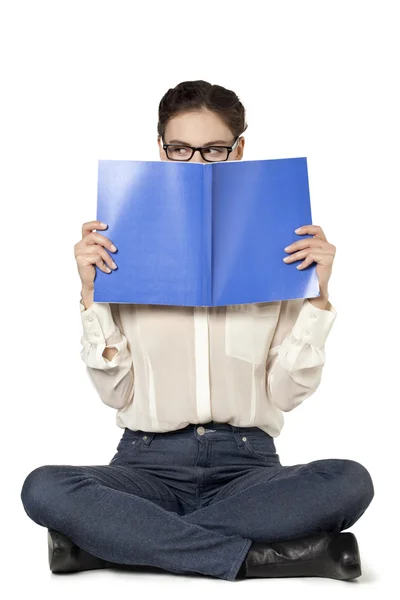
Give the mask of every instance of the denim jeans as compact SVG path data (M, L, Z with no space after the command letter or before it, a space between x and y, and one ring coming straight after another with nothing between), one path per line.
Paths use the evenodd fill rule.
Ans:
M155 567L178 574L199 574L234 581L253 541L287 540L326 531L341 531L353 525L365 511L374 496L374 487L368 470L360 463L347 459L326 459L288 466L282 466L272 437L258 427L239 427L213 421L202 425L191 424L183 429L163 433L125 429L117 447L117 452L108 465L43 465L30 472L22 484L21 499L27 515L39 525L59 531L89 553L115 563Z

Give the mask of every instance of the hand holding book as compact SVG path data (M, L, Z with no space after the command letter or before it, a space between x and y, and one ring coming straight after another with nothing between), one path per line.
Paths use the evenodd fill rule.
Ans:
M115 269L116 265L106 250L106 248L113 253L117 249L108 238L98 233L94 233L94 230L105 229L108 225L96 220L82 224L82 239L74 245L74 253L82 286L82 298L86 295L86 300L92 295L93 297L95 275L96 275L95 265L105 273L111 272L111 269ZM85 301L86 308L88 308L87 301ZM107 265L110 265L110 269Z
M312 234L312 238L309 237L295 242L283 249L291 254L283 259L288 264L303 259L302 263L297 265L297 269L302 269L308 267L314 262L316 263L316 271L321 296L328 299L328 283L332 273L333 262L336 254L336 247L328 242L326 237L321 227L314 225L305 225L296 229L295 233L299 235Z

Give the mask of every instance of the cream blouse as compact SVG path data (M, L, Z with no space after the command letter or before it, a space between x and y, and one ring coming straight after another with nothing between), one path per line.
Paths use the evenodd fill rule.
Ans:
M325 343L337 314L331 303L326 310L314 307L306 298L274 302L213 307L190 307L155 305L93 303L86 311L81 299L80 306L83 330L81 355L90 378L102 401L116 410L116 426L136 430L163 432L182 428L190 423L225 422L238 426L257 426L276 438L284 425L283 412L291 410L314 393L320 383L325 357ZM111 361L102 356L105 347L115 347L118 351Z

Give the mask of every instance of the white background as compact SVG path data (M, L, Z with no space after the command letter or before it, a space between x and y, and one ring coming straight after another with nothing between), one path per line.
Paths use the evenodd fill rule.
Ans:
M399 38L398 3L385 1L289 1L203 2L42 1L2 2L0 15L1 93L1 206L2 228L1 361L2 531L3 572L0 586L10 586L7 598L40 592L41 598L68 598L88 593L99 599L115 594L189 593L192 597L227 589L225 581L169 575L127 574L99 571L66 576L52 575L48 567L46 530L32 522L25 513L19 495L26 474L41 464L101 464L110 461L122 432L115 424L115 411L102 404L87 376L80 354L80 282L74 257L74 244L80 239L82 223L95 218L97 163L98 158L145 159L158 160L156 133L158 101L167 90L184 80L203 79L235 90L247 108L246 159L307 156L314 224L321 225L337 252L330 284L330 299L339 313L326 345L327 361L319 390L302 405L286 416L285 428L275 442L283 464L333 457L353 458L369 468L375 484L375 499L352 529L359 541L364 576L353 583L318 578L253 580L228 587L231 598L249 592L279 596L369 598L390 587L384 598L395 597L398 556L398 472L399 274L398 224L399 190Z

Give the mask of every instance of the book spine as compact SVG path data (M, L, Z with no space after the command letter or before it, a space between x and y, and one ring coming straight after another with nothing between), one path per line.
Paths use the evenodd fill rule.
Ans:
M203 172L204 173L203 182L203 226L204 224L203 233L203 306L212 306L212 165L205 164Z
M310 195L310 186L309 179L308 166L307 157L304 157L303 161L304 161L305 168L304 166L305 178L305 182L306 180L305 188L306 190L309 209L309 223L311 224L313 223L312 218L312 211ZM311 234L310 237L312 237Z

